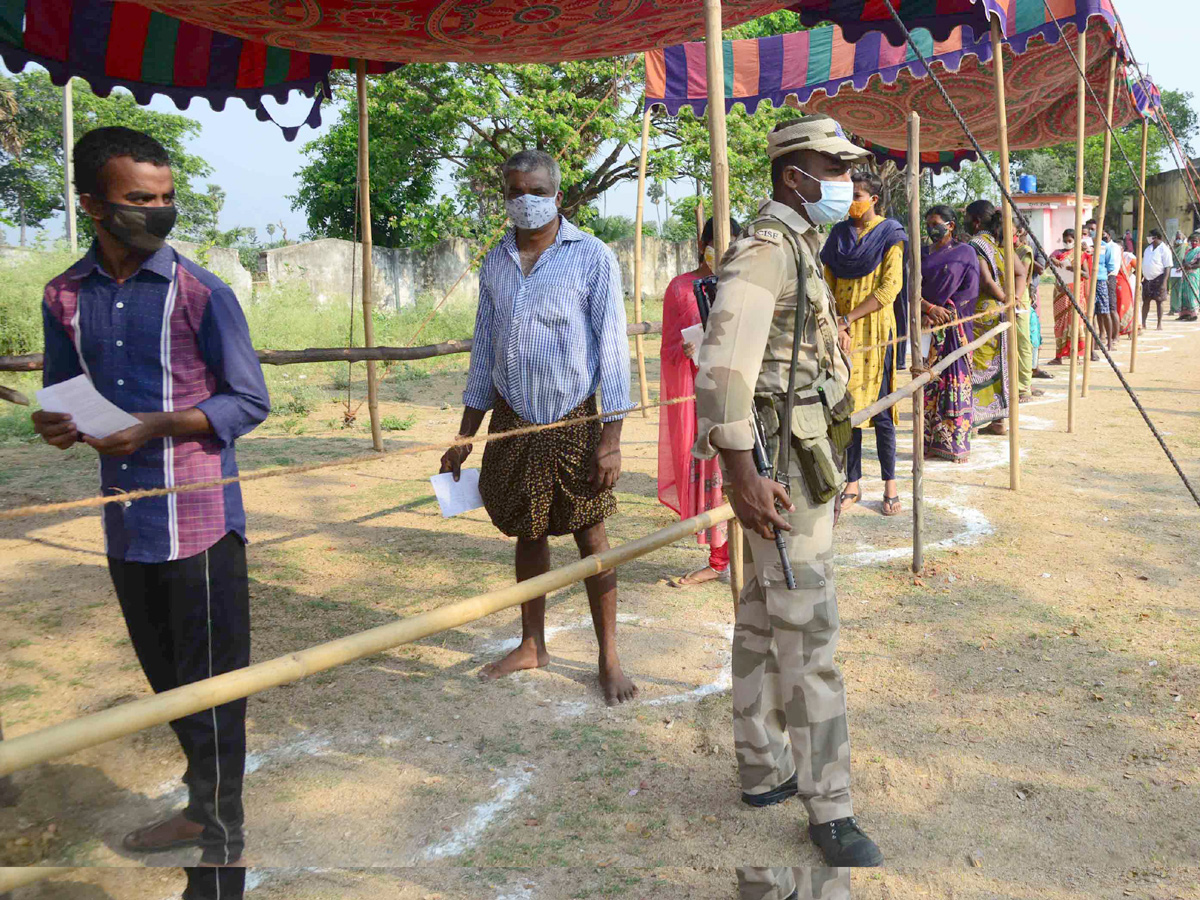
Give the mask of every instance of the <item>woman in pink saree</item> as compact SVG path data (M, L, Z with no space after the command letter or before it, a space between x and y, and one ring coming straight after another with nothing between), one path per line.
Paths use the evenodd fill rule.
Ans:
M697 431L696 408L694 400L660 407L658 462L658 495L659 501L685 519L720 506L724 503L721 474L717 460L697 460L691 453ZM696 362L700 342L686 340L682 330L700 325L699 311L693 291L693 282L712 274L715 264L713 246L713 222L710 217L699 240L700 266L671 280L664 297L662 332L660 389L662 401L691 396L695 390ZM698 534L699 543L711 546L708 565L670 581L674 587L689 587L729 577L729 552L725 526L723 522L719 527ZM731 220L731 239L740 235L740 227Z

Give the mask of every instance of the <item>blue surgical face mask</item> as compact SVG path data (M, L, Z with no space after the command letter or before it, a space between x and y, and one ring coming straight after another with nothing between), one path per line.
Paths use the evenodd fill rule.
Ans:
M805 209L812 222L817 225L833 224L845 218L849 212L854 196L854 186L852 181L821 181L798 167L792 167L821 185L821 200L815 203L807 201L799 191L792 188L802 201Z

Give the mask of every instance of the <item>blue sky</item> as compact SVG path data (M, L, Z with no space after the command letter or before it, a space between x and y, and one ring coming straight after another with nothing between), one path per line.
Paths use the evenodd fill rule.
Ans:
M264 239L266 223L282 221L293 239L306 229L302 213L292 210L287 196L297 190L296 173L306 162L301 149L315 135L311 129L303 129L295 142L285 141L278 127L260 121L239 101L230 101L223 112L213 112L205 101L197 100L184 112L202 124L201 135L191 142L190 151L207 159L214 170L213 180L226 190L227 198L221 224L225 228L241 225L254 226ZM1155 0L1151 2L1126 2L1121 3L1121 12L1138 60L1161 87L1200 92L1194 62L1200 39L1200 20L1184 12L1194 12L1194 0ZM633 216L636 190L632 183L611 190L605 198L606 213ZM298 95L284 106L267 101L273 115L282 124L293 124L305 118L312 101ZM164 111L177 111L173 102L158 96L151 107ZM669 189L672 196L690 195L694 189L684 182ZM55 237L62 232L60 221L50 227ZM326 108L325 121L332 121L336 112ZM653 220L654 210L647 208L647 218ZM9 241L14 240L13 230L7 229Z

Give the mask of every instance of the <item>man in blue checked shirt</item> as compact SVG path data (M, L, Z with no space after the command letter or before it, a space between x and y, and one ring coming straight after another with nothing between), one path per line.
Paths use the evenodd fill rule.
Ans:
M44 297L44 384L51 385L85 374L103 396L138 419L139 424L101 439L79 432L68 414L34 412L34 427L47 443L66 452L82 442L99 452L101 489L105 495L215 481L238 475L233 444L267 417L270 400L239 302L226 284L164 243L176 219L173 177L167 151L152 137L125 127L106 127L84 134L73 150L80 204L93 223L97 237L85 256L46 286ZM104 506L103 521L108 565L135 652L153 690L160 692L248 665L250 646L245 514L238 483ZM186 757L187 809L125 835L124 849L138 854L199 845L204 865L230 866L240 859L244 845L242 796L246 701L242 699L171 722ZM221 875L190 868L188 898L240 896L238 869L221 869Z
M459 437L473 437L490 408L489 434L574 419L590 419L579 424L487 443L478 485L490 518L503 533L516 538L516 574L519 582L550 571L549 536L572 534L583 557L609 549L604 519L617 511L613 491L621 470L620 442L623 414L618 412L597 421L597 391L606 410L621 410L629 406L630 374L625 312L618 264L612 252L599 240L580 231L559 213L561 175L555 159L540 150L515 153L503 166L505 207L515 226L485 258L480 275L480 298ZM616 573L612 569L585 580L599 647L599 679L608 705L635 698L638 689L623 673L616 650ZM484 668L482 678L495 679L519 670L548 665L544 631L545 597L522 605L522 643L506 657ZM453 445L442 458L440 471L458 473L472 446Z

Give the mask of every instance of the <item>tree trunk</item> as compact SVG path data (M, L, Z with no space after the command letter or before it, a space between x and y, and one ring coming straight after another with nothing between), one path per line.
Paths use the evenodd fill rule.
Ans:
M19 243L22 248L26 247L26 223L25 206L23 193L18 193L19 207L19 214L20 236Z

